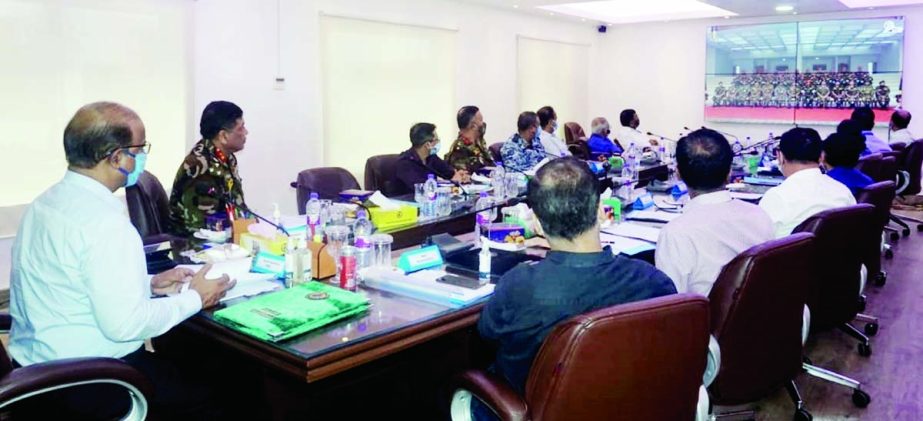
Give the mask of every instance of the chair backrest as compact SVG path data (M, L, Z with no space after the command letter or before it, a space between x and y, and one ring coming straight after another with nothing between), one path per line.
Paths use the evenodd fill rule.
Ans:
M589 146L585 140L578 140L573 143L567 145L569 152L576 158L585 160L589 158L590 154L589 150Z
M874 153L860 158L860 159L855 168L862 172L874 180L878 180L880 177L882 155L879 153Z
M143 171L137 182L134 186L126 188L126 200L131 222L136 228L142 238L169 233L169 197L158 179L147 171Z
M568 145L577 143L579 141L586 141L587 137L582 127L578 123L574 122L568 122L564 124L565 142Z
M533 420L686 419L693 419L706 361L708 341L708 303L705 297L689 294L679 294L610 307L575 317L560 323L548 336L535 359L527 381L525 398Z
M385 155L379 155L371 157L367 160L365 167L364 184L365 190L375 191L380 190L383 194L388 195L393 191L392 180L394 175L396 164L399 158L399 154L387 154Z
M800 373L802 362L802 350L801 333L803 308L807 300L808 285L812 282L815 251L814 236L808 233L799 233L755 246L741 253L724 267L710 293L711 332L719 342L721 353L721 366L716 378L709 388L715 404L734 405L757 401L771 394Z
M0 342L0 378L4 377L13 370L11 358L7 352L4 345ZM12 324L12 316L8 313L2 313L0 316L0 330L9 331Z
M895 181L882 181L865 187L856 194L857 203L865 203L874 206L873 227L873 234L866 244L863 262L865 265L869 274L875 274L881 272L881 236L885 226L890 222L891 210L891 206L895 196L896 186Z
M305 205L312 192L318 193L319 198L333 200L339 199L339 193L348 189L359 189L359 183L349 171L343 168L337 167L324 167L303 170L298 174L296 184L296 202L299 214L304 214L305 210Z
M810 217L795 228L793 232L809 232L815 234L816 252L815 267L813 275L815 280L809 287L807 303L810 308L812 320L811 326L812 330L825 330L839 325L853 319L858 312L859 281L861 264L866 257L868 242L872 241L873 233L874 206L867 204L856 205L823 211Z
M501 142L497 142L493 143L488 146L488 150L491 156L492 160L496 163L500 163L502 161L501 150L504 143L502 140Z
M905 150L907 146L905 143L895 143L889 145L894 152L901 152Z
M914 195L921 192L921 166L923 166L923 139L919 139L911 143L905 148L904 153L898 164L900 170L907 172L909 185L900 193L903 195Z
M880 166L879 177L873 180L877 182L888 181L896 181L898 170L897 157L892 153L887 156L883 156Z

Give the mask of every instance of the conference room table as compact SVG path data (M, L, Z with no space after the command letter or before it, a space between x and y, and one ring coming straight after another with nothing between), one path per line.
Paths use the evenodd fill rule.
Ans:
M359 419L386 411L417 419L444 419L447 415L449 391L442 389L451 375L467 368L484 368L492 359L492 349L477 336L476 324L486 298L461 307L452 308L361 286L358 291L369 299L371 306L367 313L317 329L292 339L276 343L259 340L238 332L215 320L214 313L225 305L200 312L152 342L156 351L167 358L188 362L190 355L212 357L221 364L217 376L222 382L235 388L267 419L324 419L328 416L337 416L339 407L349 411L345 419ZM391 233L395 240L393 256L420 243L425 236L447 232L469 242L473 237L474 213L470 206L462 204L448 217L436 218ZM667 175L665 166L646 167L647 181ZM359 407L350 404L353 397L370 404ZM544 256L545 249L529 248L526 252ZM241 298L225 304L232 305L247 298Z

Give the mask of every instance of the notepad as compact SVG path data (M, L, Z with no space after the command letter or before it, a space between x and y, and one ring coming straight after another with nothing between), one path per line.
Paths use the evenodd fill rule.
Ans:
M488 283L477 289L471 289L445 283L437 282L436 279L446 275L444 270L424 270L409 274L404 274L398 270L381 268L371 268L363 271L363 282L364 286L389 292L400 295L449 307L457 308L474 302L493 293L495 285Z
M674 212L667 212L660 210L641 210L637 211L633 211L625 215L625 219L630 220L646 222L650 222L667 223L680 216L682 213Z
M653 250L655 249L655 245L648 242L604 233L600 233L600 239L601 243L606 246L609 246L613 254L623 254L631 256L646 251Z
M652 243L656 243L659 236L659 229L625 221L624 223L613 225L603 229L602 232L618 236L623 237L646 241Z

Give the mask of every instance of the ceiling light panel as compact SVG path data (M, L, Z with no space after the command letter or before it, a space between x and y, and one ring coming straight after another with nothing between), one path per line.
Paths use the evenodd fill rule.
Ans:
M736 16L736 13L695 0L612 0L608 1L598 1L569 3L541 6L539 8L553 12L611 23L621 24L654 21L693 19L729 16Z

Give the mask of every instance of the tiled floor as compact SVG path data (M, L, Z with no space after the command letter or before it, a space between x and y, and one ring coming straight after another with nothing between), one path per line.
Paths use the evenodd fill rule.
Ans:
M861 381L864 389L871 395L872 403L865 409L856 408L852 403L850 389L803 374L795 380L808 409L816 420L923 420L923 233L917 231L914 223L910 237L899 240L894 247L894 260L883 260L884 269L888 272L887 284L880 288L870 284L866 290L868 301L866 313L879 317L880 329L877 335L871 338L872 354L869 358L857 355L857 341L840 331L824 332L809 340L806 346L806 353L815 364ZM758 403L758 420L788 420L792 418L794 407L783 389L773 396ZM923 213L907 213L921 220ZM861 328L864 324L854 323Z

